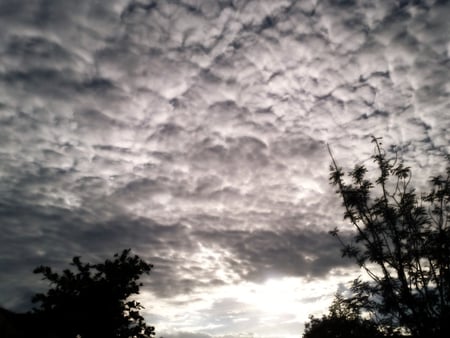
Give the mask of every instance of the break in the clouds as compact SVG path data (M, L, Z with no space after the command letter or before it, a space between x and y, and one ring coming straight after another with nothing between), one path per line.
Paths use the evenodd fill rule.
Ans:
M289 336L300 334L308 314L325 310L330 296L352 277L349 262L340 259L338 246L326 232L342 222L339 202L328 185L327 143L331 144L336 157L346 167L368 159L371 151L370 135L381 136L386 147L396 146L408 164L421 170L415 177L419 183L440 166L442 156L449 153L450 103L450 6L444 1L317 1L195 0L38 1L0 0L0 236L1 305L17 309L28 309L30 294L45 286L30 273L39 263L59 267L77 254L94 261L129 247L155 265L142 298L148 301L147 315L169 335L200 337L245 334ZM268 301L280 306L257 303L261 295L273 295ZM292 292L287 296L276 293L276 289Z

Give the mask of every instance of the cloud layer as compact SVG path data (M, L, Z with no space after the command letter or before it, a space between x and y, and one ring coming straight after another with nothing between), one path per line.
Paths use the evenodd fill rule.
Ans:
M0 214L2 233L0 239L1 305L23 310L38 281L29 272L38 264L60 266L76 254L95 261L129 246L156 266L147 284L156 300L165 301L183 295L206 297L222 288L249 283L260 285L273 278L327 279L335 268L347 269L349 262L339 259L339 247L326 232L342 222L340 204L327 183L329 159L325 144L331 144L335 155L345 167L370 158L370 134L382 137L387 148L395 145L409 164L422 170L416 176L419 183L441 166L443 154L449 154L450 62L450 7L445 2L425 1L372 2L360 1L316 1L196 0L174 1L119 0L104 2L81 0L76 2L1 0L0 7ZM245 331L239 324L228 322L230 331L208 328L206 315L189 321L198 333L221 334ZM239 308L239 298L217 298L217 308ZM292 332L287 318L283 335Z

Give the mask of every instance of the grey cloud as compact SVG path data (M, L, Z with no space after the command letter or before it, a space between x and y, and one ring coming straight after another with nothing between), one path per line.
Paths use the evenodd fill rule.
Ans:
M196 170L212 169L224 176L247 175L249 170L262 170L270 163L267 146L264 142L254 137L245 136L243 137L228 137L224 140L221 136L216 140L209 138L204 140L195 146L195 151L192 155L193 165Z
M99 2L84 0L73 3L58 1L0 1L0 144L0 166L1 270L7 273L1 283L3 304L23 309L33 286L42 287L30 273L35 264L49 264L59 267L77 253L87 259L99 259L125 247L132 247L156 266L147 283L158 299L246 280L261 281L269 275L322 278L334 267L350 264L340 259L339 247L325 231L342 222L340 203L327 183L329 159L325 143L331 144L335 156L344 167L351 167L357 161L367 162L371 151L369 135L383 136L386 147L397 144L409 166L423 168L424 181L449 150L449 98L449 4L437 1L366 2L356 1L147 1L141 0ZM223 262L206 265L204 249L217 250ZM233 277L225 278L215 275L220 268Z
M10 63L15 62L9 65L17 69L20 67L26 66L30 68L34 68L38 67L43 68L55 68L64 69L64 67L69 67L73 61L73 55L57 42L49 40L40 36L22 37L24 36L11 36L4 53Z
M271 144L271 153L276 157L280 157L284 160L303 161L309 162L314 161L317 156L317 154L323 151L324 144L321 142L303 135L301 137L297 136L292 136L288 134L289 136L277 140Z
M173 296L179 293L188 292L199 285L193 280L184 277L182 266L184 255L196 250L196 244L191 240L186 228L180 225L161 225L149 219L131 219L125 216L101 219L101 215L91 215L83 211L29 206L20 210L3 205L1 209L4 230L1 241L1 252L2 258L1 269L5 275L0 287L14 294L23 293L20 303L11 305L16 308L27 303L25 298L45 286L38 283L38 277L31 274L33 268L44 263L59 269L67 266L73 256L78 255L85 261L101 260L124 248L130 248L156 266L146 286L157 295ZM20 276L21 283L11 283ZM219 281L210 281L212 285ZM8 302L7 297L2 302Z
M20 91L51 98L55 97L63 99L68 97L68 92L72 91L76 86L76 80L70 78L75 75L68 73L62 74L61 72L50 69L35 69L28 72L18 71L12 71L6 74L3 74L1 78L2 82L11 89L17 89Z
M213 336L206 334L201 333L197 333L187 332L182 331L180 332L172 333L168 333L164 334L164 337L171 338L210 338Z
M324 275L332 268L340 265L344 266L350 263L340 259L339 245L327 232L317 232L309 230L286 231L254 230L256 231L201 232L196 235L207 243L224 247L232 253L233 257L227 262L242 278L254 281L260 281L275 276L298 276L316 278Z

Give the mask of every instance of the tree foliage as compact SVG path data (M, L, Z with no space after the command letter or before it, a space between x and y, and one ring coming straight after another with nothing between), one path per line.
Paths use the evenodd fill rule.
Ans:
M103 263L97 264L83 263L79 257L74 257L71 265L77 270L66 269L60 274L53 271L50 267L42 266L35 269L34 273L43 274L44 278L50 282L50 289L45 293L34 295L33 302L40 305L34 310L41 323L45 323L48 332L57 337L64 338L74 338L78 335L84 338L148 338L154 334L154 328L147 325L139 311L143 308L139 302L129 299L134 294L138 294L141 285L138 281L142 274L148 274L153 266L143 261L139 256L130 256L130 250L125 250L120 254L115 254L113 260L107 260Z
M303 338L379 338L384 337L384 334L379 330L374 322L360 317L360 308L353 306L353 304L344 299L342 295L337 294L331 306L330 306L328 315L324 315L320 318L310 317L310 322L306 324Z
M332 160L330 180L341 197L345 208L344 218L350 221L355 231L352 241L346 243L339 235L339 228L329 232L341 242L343 256L352 258L370 277L369 282L358 279L353 283L354 300L382 327L396 329L416 337L439 337L449 331L450 311L450 204L450 164L444 176L439 175L432 178L430 190L425 194L419 195L411 186L412 171L395 157L391 159L383 148L380 139L372 138L375 149L373 159L379 171L375 180L369 180L366 166L358 165L346 176L331 154Z

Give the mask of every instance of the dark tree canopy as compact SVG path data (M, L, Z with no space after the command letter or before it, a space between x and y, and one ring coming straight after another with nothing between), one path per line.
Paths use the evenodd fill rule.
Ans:
M310 317L310 322L306 324L303 338L379 338L384 337L384 335L373 321L361 318L358 307L353 307L351 302L347 302L340 294L337 294L331 306L330 306L328 315L324 315L320 318Z
M84 338L135 338L146 338L154 335L154 328L146 325L144 319L138 311L143 308L138 302L129 298L134 294L138 294L141 285L138 281L142 274L148 274L153 266L143 261L139 256L130 256L130 250L125 250L120 254L115 254L113 260L107 260L103 263L97 264L82 263L79 257L74 257L71 264L76 270L66 269L60 274L54 272L50 267L42 266L35 269L35 273L43 274L45 279L50 282L50 289L45 293L34 295L33 302L39 305L34 311L40 325L45 327L44 331L57 338L74 338L78 335Z
M411 186L411 170L394 156L390 159L377 138L372 138L375 149L373 159L378 168L377 178L373 180L367 178L368 172L365 166L359 165L349 172L348 179L333 157L332 162L330 179L342 199L345 210L344 218L351 222L355 230L352 242L344 242L339 235L338 228L330 232L336 236L343 246L342 255L353 259L370 276L369 281L356 280L353 285L353 302L370 315L372 319L382 328L395 330L417 337L440 337L449 332L450 316L450 190L450 161L444 176L439 175L432 178L429 191L419 196Z

